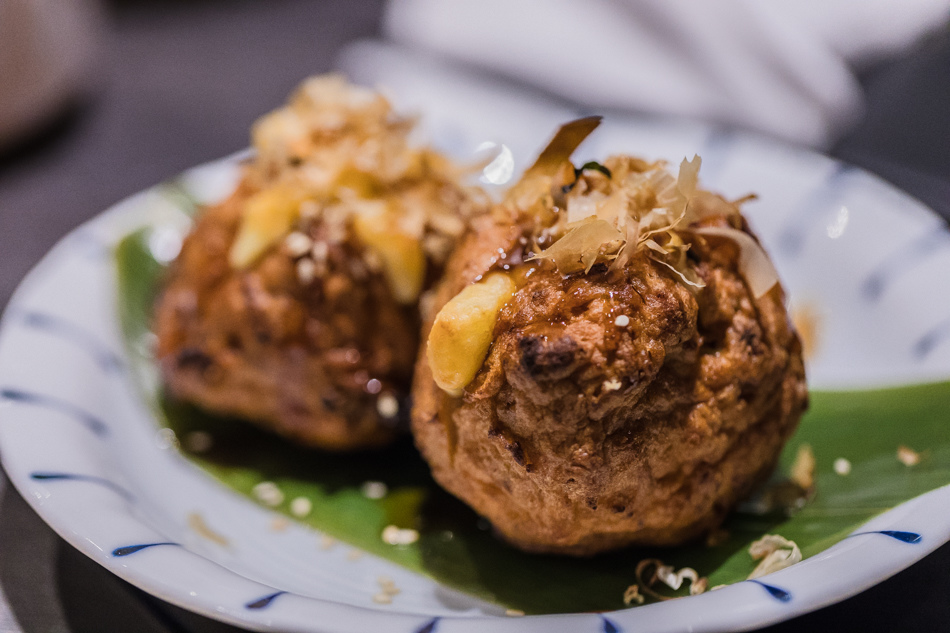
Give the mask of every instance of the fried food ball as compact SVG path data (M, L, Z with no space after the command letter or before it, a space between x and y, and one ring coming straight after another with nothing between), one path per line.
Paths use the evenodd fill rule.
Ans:
M613 265L625 245L602 241L584 268L568 273L532 244L539 234L558 228L539 217L557 207L555 199L566 187L605 206L618 189L629 200L629 184L655 167L622 157L600 166L605 173L569 173L571 182L548 178L534 200L510 198L492 217L480 218L450 261L425 330L429 348L418 356L411 430L438 483L489 520L502 538L526 551L588 555L628 545L676 545L717 527L732 507L769 475L808 402L800 345L786 313L782 289L776 282L756 296L740 263L748 255L733 233L752 234L736 208L717 196L692 196L692 209L679 211L687 226L671 220L682 243L667 242L665 255L649 247L629 250L622 266ZM471 381L456 391L441 366L452 353L438 337L464 288L477 288L493 275L507 275L517 288L495 316L490 345ZM563 229L560 240L586 221ZM656 193L644 208L656 209ZM667 265L685 252L685 261Z
M395 436L399 419L405 420L407 396L421 328L418 305L421 294L438 278L450 249L479 205L472 192L458 185L454 167L435 153L410 147L406 141L411 125L391 114L389 104L379 95L347 85L340 77L308 79L286 106L264 117L254 127L255 155L245 167L241 184L228 200L202 212L169 272L154 312L158 359L169 394L213 412L248 419L306 445L335 451L384 445Z

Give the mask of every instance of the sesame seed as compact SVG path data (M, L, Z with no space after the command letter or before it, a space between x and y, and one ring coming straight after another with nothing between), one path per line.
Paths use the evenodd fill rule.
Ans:
M517 609L506 609L505 615L511 617L520 617L525 615L524 611Z
M308 516L312 510L312 502L307 497L296 497L291 502L290 507L290 511L295 517L302 518Z
M914 466L920 463L921 459L921 454L904 445L900 445L897 450L897 459L903 464L908 467Z
M377 401L377 410L380 416L387 418L393 418L399 413L399 404L396 398L389 393L380 395Z
M629 325L630 321L629 317L625 315L619 315L615 320L615 325L619 327L625 327Z
M413 529L401 529L394 525L389 525L382 531L382 540L389 545L409 545L416 542L419 538L419 532Z
M318 262L322 262L326 260L328 256L328 252L329 248L327 243L322 241L314 242L311 252L311 257Z
M619 380L615 379L610 379L603 383L602 387L605 392L614 391L618 390L622 388L622 384Z
M203 453L208 451L213 445L213 438L211 434L205 431L193 431L186 434L183 439L183 444L188 451L194 453Z
M173 429L164 426L163 428L156 432L154 440L157 447L162 450L173 449L177 449L179 445L179 441Z
M299 260L296 265L296 272L299 282L303 285L308 285L316 278L316 265L313 260L304 258Z
M388 488L385 483L377 481L367 481L362 484L361 489L362 494L367 498L376 500L384 498L388 492Z
M286 236L284 240L284 246L286 250L291 257L300 257L308 253L313 245L313 241L310 237L299 231L294 231Z
M276 507L282 503L284 499L284 495L275 483L270 481L262 481L253 487L252 492L253 496L259 501L265 505L272 507Z
M833 466L834 470L838 475L842 476L846 476L850 473L852 469L852 465L850 461L845 458L839 458L834 461Z

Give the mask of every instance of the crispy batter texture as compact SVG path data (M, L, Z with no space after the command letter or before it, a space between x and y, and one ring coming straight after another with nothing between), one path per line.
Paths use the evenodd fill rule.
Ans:
M296 276L294 258L279 247L271 249L250 269L235 269L228 264L228 253L240 223L243 204L253 192L245 183L225 202L203 212L170 272L154 313L158 358L169 393L213 412L250 419L304 444L338 451L384 444L394 436L396 421L377 414L377 399L387 393L401 398L408 391L418 340L419 322L416 307L397 305L381 273L369 271L363 263L360 247L351 239L328 247L327 272L304 286ZM310 237L320 241L324 227L318 222L309 224Z
M692 291L642 251L618 272L599 264L589 274L561 275L548 264L538 264L497 318L494 343L481 370L459 399L449 397L434 384L424 352L416 365L412 426L416 442L440 484L490 520L501 537L527 551L588 555L631 544L674 546L719 526L729 510L769 475L808 402L800 343L790 324L779 285L756 301L737 269L738 248L728 239L693 237L689 254L705 288ZM499 247L509 254L518 251L522 228L483 218L453 256L429 319L453 296L498 262ZM626 327L615 324L621 314L630 318ZM523 276L527 264L515 268Z

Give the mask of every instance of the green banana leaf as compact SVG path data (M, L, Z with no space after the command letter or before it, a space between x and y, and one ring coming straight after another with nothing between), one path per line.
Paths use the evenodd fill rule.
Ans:
M950 482L950 382L857 392L812 392L810 408L784 452L772 485L782 481L802 444L809 444L816 458L815 491L804 506L791 513L782 510L763 513L749 503L732 514L724 526L729 537L716 546L700 543L669 549L632 549L584 559L522 553L494 537L488 524L436 485L408 437L383 451L338 455L298 447L242 421L219 418L183 404L163 400L145 340L149 333L151 307L164 267L149 254L145 230L129 235L116 249L115 258L119 282L118 308L132 365L162 424L184 437L191 431L207 431L215 438L211 451L184 455L224 485L251 497L254 485L265 480L278 484L286 499L276 510L290 516L290 500L304 496L312 502L312 512L305 518L295 518L330 536L428 576L452 588L529 614L598 611L624 608L624 591L636 581L635 569L641 560L655 557L677 568L688 566L709 579L709 587L745 580L756 565L748 553L749 544L766 534L779 534L797 543L806 559L832 546L869 519L905 501ZM418 530L419 540L409 545L389 545L380 538L384 527L391 525ZM909 468L895 457L902 444L921 452L921 462ZM365 482L384 482L389 493L379 499L368 498L361 489ZM837 458L848 459L853 468L848 475L837 474L832 466Z

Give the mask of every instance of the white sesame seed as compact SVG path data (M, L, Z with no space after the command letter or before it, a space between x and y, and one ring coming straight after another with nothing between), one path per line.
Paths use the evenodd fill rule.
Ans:
M287 235L284 240L284 246L289 255L293 257L301 257L310 251L314 244L312 239L304 233L298 231L294 231Z
M193 431L186 434L183 439L183 443L187 451L194 453L203 453L208 451L213 445L213 438L211 434L205 431Z
M505 615L509 617L520 617L525 615L524 611L517 609L506 609Z
M316 278L316 265L314 261L310 259L305 258L299 260L296 265L296 272L299 282L303 285L308 285Z
M619 327L625 327L629 325L630 321L629 317L625 315L621 315L616 318L614 324Z
M385 483L377 481L367 481L362 484L361 491L364 496L370 499L382 499L388 492L388 488Z
M419 532L413 529L401 529L394 525L390 525L385 527L381 536L383 541L390 545L408 545L416 542L419 538Z
M253 487L252 492L253 496L263 504L271 507L275 507L281 504L284 499L284 495L275 483L270 481L262 481Z
M614 391L618 390L622 388L622 384L619 380L615 379L610 379L603 383L602 387L605 392Z
M290 507L290 511L295 517L302 518L308 516L312 510L312 502L306 497L296 497L291 502Z
M314 242L311 252L311 257L317 262L322 262L327 260L329 247L327 243L323 241Z
M906 446L902 445L897 448L897 459L906 466L911 467L920 463L921 459L921 454Z
M173 449L177 449L179 445L179 441L173 429L167 427L163 427L156 432L154 440L157 447L162 450Z
M846 476L850 473L852 469L852 465L850 461L845 458L839 458L834 461L833 466L834 470L838 475L842 476Z
M379 396L377 400L377 410L380 416L387 418L393 418L399 413L399 404L397 400L393 395L387 393Z

